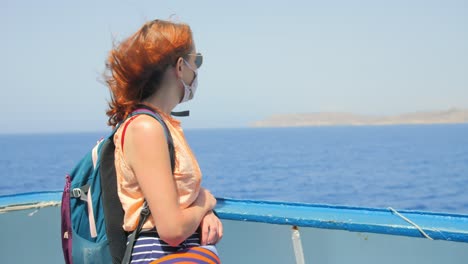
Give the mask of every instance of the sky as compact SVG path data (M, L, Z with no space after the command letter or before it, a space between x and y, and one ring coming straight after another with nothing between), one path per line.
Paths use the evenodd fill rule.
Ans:
M110 95L102 77L108 53L114 43L131 35L147 21L159 18L188 23L192 29L197 48L204 56L204 63L199 72L199 82L196 96L192 101L179 105L175 110L190 110L192 115L181 119L185 129L247 127L254 122L275 114L322 112L347 112L372 115L389 115L419 111L443 110L454 107L468 108L468 1L432 0L306 1L256 1L248 0L226 1L153 1L82 0L78 1L52 0L31 1L17 0L1 0L0 5L0 82L1 104L0 133L45 133L105 131L107 118L105 112Z

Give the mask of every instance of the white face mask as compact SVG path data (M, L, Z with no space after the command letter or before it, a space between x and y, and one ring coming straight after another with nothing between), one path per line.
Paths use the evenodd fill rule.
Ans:
M197 70L194 70L184 58L184 60L185 64L193 71L195 75L191 85L187 85L183 80L182 78L180 79L184 87L184 95L180 103L186 102L192 99L193 99L194 96L197 88L198 83L197 78L198 77Z

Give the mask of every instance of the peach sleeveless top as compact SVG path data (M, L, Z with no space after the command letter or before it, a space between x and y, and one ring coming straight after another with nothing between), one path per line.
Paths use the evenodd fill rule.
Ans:
M198 163L192 151L187 142L179 121L164 113L156 109L163 119L169 129L173 140L175 152L175 166L173 175L178 190L180 207L185 209L192 204L196 199L199 193L201 184L201 171ZM124 218L123 229L126 231L132 231L137 227L140 211L144 202L144 198L134 173L125 160L121 145L122 133L125 123L120 126L114 136L115 150L115 163L116 169L118 194L124 210ZM151 216L142 228L149 229L154 227L154 222Z

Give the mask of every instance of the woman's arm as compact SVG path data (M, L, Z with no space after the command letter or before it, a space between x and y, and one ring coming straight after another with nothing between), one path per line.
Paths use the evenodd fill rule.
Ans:
M142 191L151 211L158 233L163 240L172 246L178 245L196 231L199 226L202 219L216 204L216 199L206 190L202 188L196 200L190 207L183 209L179 207L179 198L175 181L172 172L170 164L170 159L166 137L162 125L152 117L143 115L136 119L128 126L125 137L124 151L126 160L135 174Z

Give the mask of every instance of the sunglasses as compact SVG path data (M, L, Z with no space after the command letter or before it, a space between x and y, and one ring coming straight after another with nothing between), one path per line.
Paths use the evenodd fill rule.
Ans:
M195 64L198 70L199 67L200 68L203 62L203 55L200 53L195 53L197 54L190 53L192 54L187 54L191 56L196 56L195 60Z

